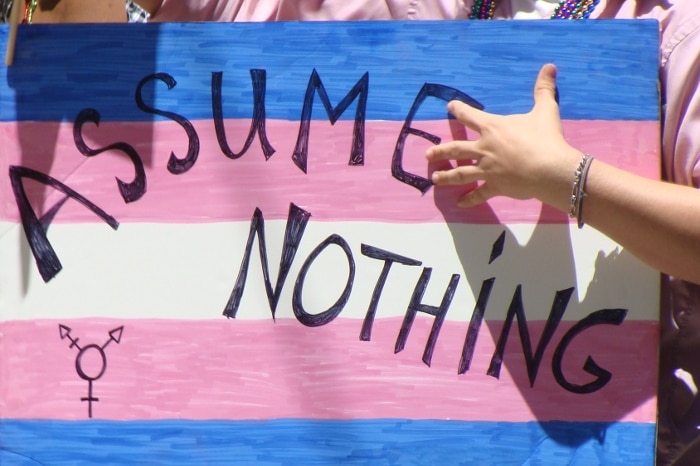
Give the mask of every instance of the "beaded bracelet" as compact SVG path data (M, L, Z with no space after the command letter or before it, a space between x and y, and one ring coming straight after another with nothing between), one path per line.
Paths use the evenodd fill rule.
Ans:
M26 24L32 24L33 16L38 4L38 0L25 0L25 5L23 21L22 22Z
M569 218L577 218L577 224L580 229L584 225L582 216L583 200L586 195L584 191L585 183L587 176L593 157L587 154L583 154L575 171L570 199L569 210Z

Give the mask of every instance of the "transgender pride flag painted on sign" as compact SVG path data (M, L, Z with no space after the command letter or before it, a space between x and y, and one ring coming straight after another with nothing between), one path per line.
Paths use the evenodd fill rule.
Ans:
M532 105L532 83L542 63L557 63L564 130L572 144L602 160L651 178L660 176L657 77L657 24L639 21L551 22L405 22L21 26L14 66L0 70L0 460L3 465L191 464L543 464L654 464L659 276L605 236L533 201L498 199L469 211L454 207L461 189L434 189L427 181L431 171L422 154L438 140L479 137L446 117L445 102L455 98L494 113L527 112ZM6 45L8 28L2 28L0 48Z

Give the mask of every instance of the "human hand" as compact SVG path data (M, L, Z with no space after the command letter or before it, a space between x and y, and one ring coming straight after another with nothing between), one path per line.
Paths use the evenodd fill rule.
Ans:
M432 181L437 185L461 185L480 182L476 188L461 197L457 204L462 207L475 206L495 196L506 196L517 199L535 198L567 211L575 169L581 156L580 152L568 145L564 138L556 98L556 66L549 64L541 68L534 87L534 106L529 113L505 116L495 115L479 110L459 101L450 101L448 109L462 124L479 133L480 139L473 141L454 141L434 146L427 150L426 157L431 162L453 160L458 164L451 169L433 172Z

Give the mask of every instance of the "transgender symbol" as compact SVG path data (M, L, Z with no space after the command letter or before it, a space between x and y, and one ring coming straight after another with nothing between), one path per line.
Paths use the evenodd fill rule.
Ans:
M88 401L88 415L92 419L92 402L96 402L100 399L93 396L93 381L97 380L104 375L107 365L105 349L113 340L119 345L123 330L123 325L108 332L109 338L102 346L93 343L81 348L78 344L79 338L73 338L69 333L73 330L65 325L59 324L59 330L61 339L68 338L71 343L70 348L76 347L79 351L75 362L75 367L79 377L88 382L88 397L81 397L81 401ZM101 362L97 367L87 371L82 367L82 359L88 352L97 353Z

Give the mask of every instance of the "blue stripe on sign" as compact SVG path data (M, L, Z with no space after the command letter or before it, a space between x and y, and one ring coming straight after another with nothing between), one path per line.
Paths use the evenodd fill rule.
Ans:
M155 465L244 464L267 465L295 464L312 465L356 464L363 465L523 465L653 465L655 426L651 424L617 423L530 422L526 423L403 420L377 420L334 421L306 420L232 421L74 421L0 420L0 463L4 466L41 464L45 466L72 465L125 465L144 464Z
M404 121L422 85L429 82L458 89L484 105L488 111L504 114L530 110L534 78L542 63L553 62L560 66L559 86L563 119L658 120L658 28L655 20L626 21L600 20L575 22L555 21L436 21L344 22L115 24L109 25L36 25L20 28L14 66L0 70L0 120L70 121L86 106L99 110L103 121L140 121L155 118L137 107L134 95L139 80L154 73L167 73L177 82L171 90L164 81L150 81L143 88L144 103L159 110L175 112L191 120L212 118L212 73L222 72L222 97L224 118L249 118L252 114L251 69L266 70L266 114L270 119L299 120L307 86L313 69L317 70L334 107L366 73L370 73L366 118L370 120ZM430 97L415 119L444 119L444 101ZM317 95L312 119L328 119ZM4 49L8 32L7 26L0 29L0 49ZM354 119L356 101L339 118Z

